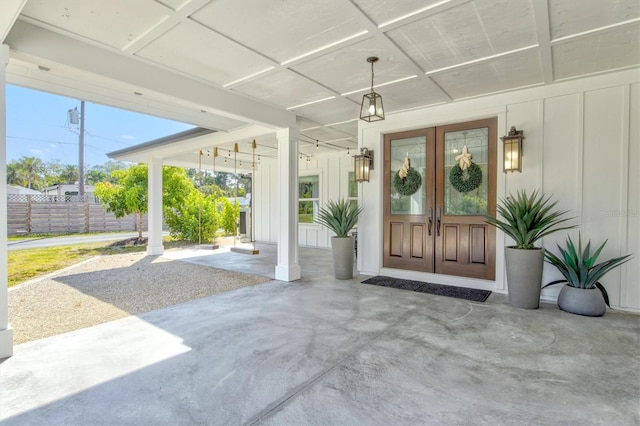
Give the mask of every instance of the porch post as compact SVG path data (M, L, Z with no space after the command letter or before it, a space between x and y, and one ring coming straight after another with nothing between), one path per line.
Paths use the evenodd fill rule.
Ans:
M301 273L298 256L298 192L297 188L298 174L298 129L290 127L277 132L278 146L278 190L280 207L277 249L277 264L275 270L275 279L283 281L292 281L300 279Z
M162 182L162 159L153 157L149 157L148 162L148 238L147 253L150 255L163 255L164 249L162 239L162 222L163 216L162 207L163 203Z
M0 274L0 359L8 358L13 355L13 349L12 330L8 320L8 261L7 238L7 194L6 179L0 187L0 268L2 271ZM6 67L9 61L9 45L2 44L0 47L0 176L6 177Z

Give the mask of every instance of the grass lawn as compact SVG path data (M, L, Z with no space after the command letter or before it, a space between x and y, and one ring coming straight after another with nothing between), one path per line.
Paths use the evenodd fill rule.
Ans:
M113 242L101 242L42 248L8 251L8 286L11 287L38 276L53 272L97 255L106 255L146 251L146 245L116 247L112 247ZM174 240L167 238L163 240L165 248L178 247L193 244L187 242Z

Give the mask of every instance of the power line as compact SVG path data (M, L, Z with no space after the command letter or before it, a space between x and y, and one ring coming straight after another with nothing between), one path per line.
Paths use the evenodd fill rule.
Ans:
M110 138L93 134L87 131L85 131L86 134L92 137L102 139L120 144L124 145L125 146L131 146L131 144L126 144L128 143L124 142Z
M76 146L78 144L75 142L64 142L60 141L43 139L32 138L20 137L12 136L8 136L5 138L10 139L24 140L38 142L52 143L68 145L72 145ZM95 149L99 149L96 147L91 145L85 144L87 146L91 147Z

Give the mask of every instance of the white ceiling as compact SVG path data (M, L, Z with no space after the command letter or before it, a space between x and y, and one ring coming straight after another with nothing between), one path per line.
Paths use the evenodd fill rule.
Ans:
M295 118L301 131L301 153L313 156L322 151L356 147L359 103L370 84L370 65L365 61L369 55L381 58L375 66L375 86L383 97L387 115L404 110L640 66L640 1L632 0L158 0L3 0L0 33L12 50L7 79L11 83L182 121L219 131L232 132L253 125L275 128L291 124ZM260 145L273 150L273 135L261 135ZM226 141L222 146L230 150L234 142Z

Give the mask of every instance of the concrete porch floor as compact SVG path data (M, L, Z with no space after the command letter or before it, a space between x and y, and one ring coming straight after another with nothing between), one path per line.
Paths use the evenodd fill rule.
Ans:
M332 277L330 251L317 249L299 250L304 279L290 283L274 281L17 346L14 355L0 366L0 416L3 424L134 425L216 424L333 425L463 424L512 425L599 424L640 425L640 316L611 311L601 318L580 317L559 311L554 305L543 304L539 310L519 310L509 307L503 295L493 294L484 304L363 284L359 276L350 281L336 281ZM234 253L208 254L201 250L166 253L174 258L252 273L273 272L274 259L269 247L259 247L262 255L250 256Z

